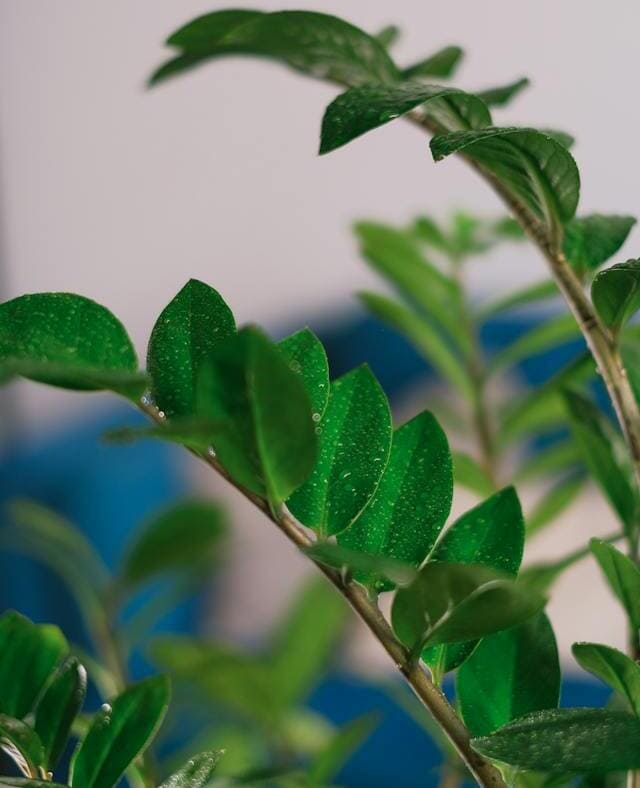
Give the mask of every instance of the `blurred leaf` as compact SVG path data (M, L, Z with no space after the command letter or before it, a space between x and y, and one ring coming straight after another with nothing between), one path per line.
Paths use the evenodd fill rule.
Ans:
M393 436L390 458L372 500L351 526L338 536L339 544L355 551L391 558L418 567L430 552L450 512L453 493L453 481L451 457L446 436L431 413L424 411L396 430ZM394 585L373 572L355 571L355 579L378 592L391 589Z
M212 751L201 753L191 758L185 766L162 783L161 788L206 788L210 783L220 759L224 753L223 751Z
M88 390L110 388L126 396L136 397L144 390L145 378L138 373L136 355L132 344L121 322L104 307L82 296L66 293L39 293L16 298L0 305L0 368L8 375L19 374L40 382L69 389Z
M612 545L599 539L591 539L590 548L600 567L611 589L622 605L634 630L640 629L640 570L631 559L624 555Z
M471 456L463 452L452 451L454 479L456 483L481 496L490 496L494 491L494 485L481 465Z
M179 571L193 571L196 567L211 561L219 551L220 543L226 531L225 517L219 506L206 500L194 500L181 501L151 518L136 535L124 558L120 571L121 580L128 587L137 586L160 574Z
M554 633L546 614L540 613L519 626L485 637L457 673L456 694L462 717L472 736L486 736L515 719L529 713L558 707L561 677L558 653Z
M20 719L32 710L45 685L61 660L68 651L68 645L59 629L51 625L37 625L12 610L0 616L0 713Z
M512 366L539 354L546 352L555 347L581 337L581 332L572 314L564 313L548 318L543 322L535 325L500 352L495 355L491 362L491 367L494 372L508 366Z
M602 680L627 700L636 716L640 716L640 665L623 653L609 646L591 643L574 643L571 649L576 660L583 668Z
M481 91L476 91L475 95L482 99L487 106L492 107L503 107L510 103L512 99L531 84L528 78L522 78L506 85Z
M326 541L319 541L302 551L317 563L337 569L346 569L353 573L357 572L374 576L382 582L387 582L392 585L403 585L412 581L416 575L416 569L411 565L394 559L379 555L373 555L348 548L341 545Z
M544 128L539 130L544 134L556 141L563 147L569 150L572 148L575 143L575 139L573 135L561 130Z
M384 48L389 49L396 43L400 36L401 32L399 28L395 25L388 25L377 32L374 37Z
M509 216L506 216L494 222L491 229L492 229L493 234L502 239L512 241L522 241L526 239L526 235L520 224L513 218Z
M40 774L39 768L45 764L45 755L44 748L36 732L28 725L20 720L4 714L0 714L0 750L4 750L26 774Z
M582 459L582 453L577 445L570 437L556 442L544 448L532 456L525 457L521 467L515 477L516 482L527 480L546 475L556 475L565 469L579 467L583 464Z
M339 731L334 735L324 750L314 758L307 773L312 785L326 785L331 783L351 756L371 734L377 725L378 719L377 714L367 714L352 721L341 727Z
M594 214L588 216L575 218L566 226L563 249L565 256L580 276L584 275L596 269L616 253L623 245L636 221L635 217L627 216Z
M592 283L591 294L594 306L600 318L613 333L617 334L622 326L640 307L640 260L629 260L604 270L597 274Z
M481 307L478 314L478 319L484 321L495 318L498 315L515 308L559 297L559 292L557 286L553 280L545 280L525 287L519 290L514 291L505 296L490 302Z
M538 500L526 519L526 533L528 538L541 530L569 507L584 488L586 480L582 475L573 475L556 483Z
M628 714L601 709L560 709L532 713L506 726L488 737L472 739L471 743L474 750L487 757L525 769L536 769L547 771L551 763L555 771L568 771L577 773L596 772L602 773L640 768L640 750L637 745L640 738L640 720Z
M170 692L169 680L164 676L156 676L133 684L108 704L104 704L94 716L89 731L74 753L70 768L70 783L73 788L113 788L130 764L146 749L159 727L168 707Z
M314 421L319 421L325 411L329 395L329 373L328 362L325 350L322 344L315 334L309 329L305 328L276 343L292 370L301 376L310 399Z
M465 54L459 46L446 46L432 55L402 70L402 78L409 79L431 77L437 77L445 79L452 77L454 72Z
M48 771L53 771L65 748L75 719L82 709L87 687L87 675L84 668L75 657L70 657L63 665L47 687L37 706L34 727L44 748L44 761Z
M316 429L319 434L319 450L316 464L306 482L287 501L288 508L304 525L316 529L322 537L335 534L347 528L370 501L378 485L388 461L392 432L389 405L383 390L368 367L362 366L332 382L328 406Z
M65 785L55 782L48 781L34 780L28 778L8 777L0 776L0 788L67 788Z
M155 404L169 417L194 415L196 405L196 381L203 364L212 352L236 331L233 314L218 292L201 281L191 278L160 314L153 328L149 342L147 357L147 366L152 379L151 391Z
M440 251L449 252L449 241L444 232L435 220L427 216L418 216L413 222L409 230L409 235L422 243L429 245Z
M338 96L326 109L322 122L320 155L336 150L356 138L409 112L417 107L443 131L477 129L490 125L491 119L488 109L480 99L456 88L426 85L417 81L412 83L394 84L372 84L355 87Z

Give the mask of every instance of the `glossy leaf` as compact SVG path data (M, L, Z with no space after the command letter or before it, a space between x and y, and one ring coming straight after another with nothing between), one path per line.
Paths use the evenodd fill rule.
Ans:
M329 395L329 371L328 362L325 350L322 343L310 329L306 328L293 334L277 343L279 348L292 370L301 376L310 399L314 421L319 421L325 411Z
M580 338L580 330L572 314L565 313L550 318L536 325L495 356L490 363L493 371L512 366L539 354L546 352L559 345Z
M40 293L18 297L0 305L0 367L7 375L19 374L37 381L69 389L90 390L110 388L126 395L136 396L144 390L145 378L138 373L136 355L132 344L121 322L106 308L87 298L69 293Z
M494 486L486 472L474 458L463 452L457 452L452 452L454 477L456 483L481 496L490 496L494 491Z
M394 431L389 461L371 502L353 524L338 536L339 544L356 551L387 557L418 567L430 552L450 512L453 493L453 480L451 456L446 436L432 414L425 411ZM390 590L393 585L376 577L375 573L356 571L355 579L378 591Z
M218 750L201 753L191 758L186 765L163 782L160 788L205 788L210 784L219 762L225 751Z
M529 78L522 78L506 85L498 87L475 92L475 95L482 99L485 104L490 107L503 107L510 103L513 98L530 85Z
M534 221L542 223L551 237L557 241L562 235L562 226L574 217L579 197L580 181L576 165L571 155L562 144L548 135L533 129L507 128L487 128L481 130L456 132L434 137L431 141L431 148L434 159L438 161L456 152L462 152L498 180L510 197L523 205Z
M0 750L5 749L22 771L33 774L38 773L39 767L44 766L44 748L36 732L24 722L4 714L0 714Z
M529 713L557 707L560 693L561 674L556 641L550 622L543 612L519 626L485 637L457 673L456 696L463 719L472 736L486 736L515 719Z
M600 318L604 323L615 335L640 306L640 260L629 260L624 263L617 264L598 273L592 283L591 294L594 306Z
M132 685L114 699L111 703L105 704L95 715L88 732L74 753L70 769L71 778L70 783L73 788L113 788L127 768L147 747L160 725L168 707L170 693L169 682L165 676L155 676Z
M418 82L393 85L375 84L355 87L338 96L327 108L322 122L320 154L326 154L346 144L354 139L399 117L420 106L425 114L442 131L484 128L492 122L488 109L479 98L455 88L426 85Z
M203 363L216 348L226 339L234 334L236 329L233 314L218 292L204 283L192 278L162 311L152 330L147 355L147 366L152 379L152 395L155 403L168 417L193 415L195 411L197 377Z
M640 629L640 570L631 560L612 545L599 539L592 539L590 543L591 550L599 565L611 589L620 602L625 611L630 622L635 630Z
M624 460L626 449L619 434L607 418L592 402L579 392L567 389L563 394L574 439L582 451L582 456L593 477L600 486L623 524L630 530L634 527L638 505L637 495L630 471Z
M183 60L170 66L166 64L151 78L152 83L191 67L208 58L237 54L253 55L275 59L303 73L349 86L371 82L388 82L396 80L399 73L383 46L373 37L354 26L334 16L306 11L285 11L266 13L255 11L234 10L213 12L197 18L171 35L166 43L179 49Z
M488 737L472 739L472 747L482 755L520 768L547 771L552 763L554 771L564 771L582 774L590 772L605 773L640 768L640 720L626 713L601 709L582 709L578 708L541 711L528 715L506 726Z
M150 519L137 534L123 561L120 576L123 583L130 587L146 582L155 576L169 572L191 571L213 559L219 551L221 541L226 531L226 522L222 510L215 504L207 501L194 499L180 502Z
M575 218L566 226L563 247L564 253L568 260L580 276L596 269L614 255L623 245L636 222L635 218L630 216L593 214L588 216Z
M405 79L410 79L430 77L436 77L447 79L451 77L465 54L459 46L446 46L432 55L402 70L402 77Z
M303 551L313 560L320 564L341 570L346 570L352 574L357 573L368 576L375 577L379 583L390 586L404 585L412 581L417 573L414 566L397 560L380 555L373 555L348 548L342 545L326 541L318 541Z
M291 370L281 353L257 328L244 329L217 348L203 367L198 381L198 415L219 424L210 437L219 460L235 481L255 494L267 497L273 506L280 504L308 477L316 459L317 441L313 425L310 400L300 376Z
M392 610L393 628L400 639L414 652L424 647L472 640L519 624L542 610L546 601L536 593L521 590L512 580L483 566L430 561L420 571L414 583L396 592Z
M379 384L367 366L362 366L331 383L329 402L324 415L316 429L319 434L318 460L308 479L287 502L289 509L306 526L316 529L323 536L335 534L347 528L371 500L386 467L389 456L392 430L388 401Z
M87 686L87 675L84 668L75 657L71 657L60 669L48 686L37 706L34 727L44 748L44 761L49 771L53 771L67 743L73 724L83 705Z
M36 625L18 613L10 611L0 617L0 713L20 719L33 710L35 703L51 675L68 650L67 642L58 628L50 625Z
M640 716L640 665L618 650L605 645L590 643L574 643L571 649L576 660L583 668L602 680L627 700L631 708L637 716Z
M324 785L331 784L338 773L351 756L372 733L378 722L377 716L373 714L368 714L351 721L340 728L334 735L322 751L314 757L307 773L312 785Z

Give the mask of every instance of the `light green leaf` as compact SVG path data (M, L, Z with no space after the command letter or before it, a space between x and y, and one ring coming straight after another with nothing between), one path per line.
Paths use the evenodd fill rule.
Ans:
M554 242L559 243L562 236L562 226L574 217L579 197L580 181L576 164L571 155L562 144L547 134L533 129L511 128L487 128L481 130L456 132L434 137L431 141L431 148L434 159L438 161L454 153L461 151L497 180L509 196L524 207L534 222L542 224Z
M66 293L40 293L18 297L0 305L0 367L6 375L20 374L37 381L69 389L92 390L107 388L135 397L144 390L145 378L138 373L136 355L132 344L121 322L104 307L82 296Z
M494 486L486 472L474 458L464 452L452 451L454 479L456 483L481 496L490 496L494 491Z
M599 539L591 539L590 548L600 567L611 589L622 605L634 630L640 629L640 569L631 560L612 545Z
M371 500L386 467L389 456L392 431L388 401L382 389L368 367L362 366L331 383L329 402L324 415L316 428L319 435L319 449L317 462L306 482L292 496L287 503L288 508L304 525L316 529L323 537L335 534L347 528Z
M602 680L627 700L636 716L640 716L640 665L618 650L605 645L590 643L574 643L571 649L576 660L583 668Z
M322 344L315 334L309 329L305 328L276 343L292 370L301 376L310 399L314 421L319 421L325 411L329 395L329 371L328 362L325 350Z
M124 558L120 571L121 582L129 588L137 586L160 574L171 572L188 572L212 561L219 553L220 544L227 530L225 517L219 506L207 501L194 499L179 502L149 520L136 535Z
M450 252L450 242L445 233L433 218L426 216L419 216L414 219L408 231L408 235L418 241L446 253Z
M169 680L164 676L155 676L132 685L119 695L110 703L106 704L95 714L88 732L73 755L70 768L70 783L73 788L113 788L127 768L145 750L158 729L167 710L170 694Z
M561 677L556 641L550 622L543 612L519 626L485 637L457 673L456 696L463 719L472 736L486 736L515 719L529 713L558 707Z
M338 544L327 541L319 541L302 551L318 564L341 570L345 569L352 573L359 573L375 577L381 584L404 585L412 581L417 573L414 566L394 559L353 550Z
M506 726L488 737L472 739L472 747L482 755L520 768L547 771L552 763L554 771L564 771L582 774L592 772L604 773L640 768L640 720L626 713L601 709L582 709L578 708L541 711L528 715Z
M545 280L525 287L519 290L512 292L505 296L490 302L480 308L478 315L478 319L484 321L490 320L503 313L522 306L528 306L532 304L558 297L559 294L557 286L553 280Z
M374 714L367 714L352 721L341 727L331 739L327 745L313 760L307 773L312 785L330 785L340 770L350 757L372 733L378 722L378 717Z
M0 617L0 713L20 719L34 709L35 704L48 680L68 650L67 642L58 628L50 625L36 625L16 612L10 611Z
M515 476L515 482L528 480L542 476L550 475L555 476L568 468L573 469L582 465L582 453L572 438L557 441L544 448L532 456L525 457L521 468Z
M573 475L556 483L538 500L526 519L526 528L527 538L541 530L550 523L571 505L578 495L584 488L586 480L582 475Z
M593 214L588 216L575 218L566 226L563 250L566 257L578 274L582 276L596 269L614 255L623 245L636 221L634 217L629 216Z
M278 505L308 478L316 460L317 442L313 424L310 400L301 377L291 369L278 349L257 328L250 327L244 329L218 347L203 366L198 381L197 409L199 417L221 422L207 441L214 445L218 459L236 482L258 495L268 498L272 506Z
M377 32L373 37L386 49L391 48L398 40L401 34L400 29L395 25L388 25Z
M39 769L45 762L45 755L44 748L36 732L23 721L4 714L0 714L0 750L5 750L21 769L24 773L39 774Z
M209 784L216 770L218 763L225 751L214 751L204 752L192 757L185 766L162 783L161 788L206 788Z
M37 706L34 727L44 748L44 761L48 771L53 771L67 743L73 724L83 705L87 686L87 675L84 668L75 657L70 657L60 669L46 689Z
M218 292L201 281L191 279L162 311L152 330L147 355L147 366L152 379L152 395L155 403L168 417L193 415L195 411L196 385L198 375L203 363L216 348L236 331L233 314Z
M512 99L531 84L528 78L522 78L506 85L498 87L475 92L475 95L482 99L487 106L492 107L502 107L510 103Z
M548 319L541 323L536 325L491 359L491 368L494 372L505 367L512 366L532 357L545 352L554 347L581 337L581 332L572 314L564 313Z
M326 154L346 144L354 139L399 117L420 106L425 115L442 131L466 130L487 127L491 122L491 116L485 104L477 97L455 88L427 85L417 82L387 85L374 84L355 87L338 96L326 109L322 122L320 154Z
M464 56L463 50L457 46L446 46L432 55L402 70L402 78L407 79L433 77L437 77L445 79L452 77L455 70Z
M394 432L389 461L371 502L351 526L338 536L339 544L355 551L391 558L418 567L430 552L450 512L453 493L453 481L451 457L446 436L432 414L425 410ZM355 579L378 592L392 589L393 585L368 572L356 571Z
M629 318L640 308L640 260L629 260L604 270L597 274L593 281L591 289L591 296L598 315L607 327L616 335Z

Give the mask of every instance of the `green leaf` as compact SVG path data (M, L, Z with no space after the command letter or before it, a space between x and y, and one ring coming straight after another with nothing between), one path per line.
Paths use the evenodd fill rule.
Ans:
M571 505L578 495L584 488L586 480L582 475L573 475L556 483L538 500L526 519L526 532L529 537L543 529Z
M415 653L427 646L461 642L479 638L523 622L543 609L546 600L529 590L525 592L507 577L482 566L430 561L420 571L414 583L396 592L392 610L393 628L400 639Z
M524 769L537 769L547 772L551 764L555 772L564 771L582 774L590 772L605 773L640 768L640 720L626 713L601 709L585 709L577 708L541 711L528 715L510 724L488 737L472 739L472 747L482 755Z
M409 79L431 77L437 77L446 79L451 77L464 56L463 50L457 46L446 46L432 55L402 70L402 78Z
M315 334L310 329L305 328L276 343L293 371L300 375L310 398L314 421L319 421L325 411L329 395L329 371L328 362L325 350L322 344Z
M566 226L563 248L565 256L580 276L596 269L614 255L623 245L636 221L634 217L629 216L592 214L588 216L575 218Z
M545 280L525 287L510 293L506 296L500 298L483 305L480 309L478 315L479 320L486 321L495 317L503 313L519 307L526 306L553 298L557 298L559 294L557 286L553 280Z
M561 674L556 641L550 622L543 612L519 626L485 637L470 657L461 667L457 675L456 696L463 719L472 736L486 736L515 719L529 713L557 707L560 693Z
M324 415L316 429L319 434L319 449L317 462L307 481L288 500L287 505L293 514L306 526L316 529L323 537L335 534L347 528L371 500L386 467L389 456L392 432L388 401L378 382L367 366L362 366L331 383L329 402Z
M417 349L455 389L468 399L474 397L474 387L461 360L447 344L439 333L428 321L412 310L387 297L372 293L359 293L360 300L373 315L406 337Z
M628 701L631 708L636 716L640 716L640 665L618 650L605 645L590 643L575 643L572 647L573 654L576 660L583 668L602 680Z
M599 565L611 589L622 605L634 630L640 629L640 569L628 558L612 545L599 539L592 539L590 543L591 550Z
M530 457L525 457L521 468L515 476L515 482L527 480L547 475L556 476L565 469L578 467L582 465L582 454L579 448L572 439L568 438L553 443Z
M492 481L489 477L486 472L474 458L463 452L452 452L454 477L456 483L481 496L490 496L494 491L494 486Z
M388 25L377 32L373 37L386 49L391 48L398 40L401 34L400 29L395 25Z
M379 555L373 555L348 548L341 545L327 541L319 541L302 551L318 564L341 570L345 569L352 573L359 573L364 575L373 576L382 584L393 586L398 585L404 585L412 581L417 574L414 566L394 559Z
M20 720L4 714L0 714L0 749L4 749L16 763L26 773L39 773L38 767L44 766L44 748L36 732L28 725Z
M225 751L214 751L204 752L192 757L185 766L162 783L161 788L206 788L209 784L213 776L219 762Z
M306 11L286 11L263 13L255 11L235 10L214 12L197 18L171 35L166 43L181 50L182 61L174 64L168 69L166 63L151 79L152 85L168 75L177 73L206 59L227 55L245 54L275 59L302 73L347 85L353 85L374 82L391 82L398 78L399 73L383 46L373 37L354 26L334 16Z
M48 781L34 780L26 778L10 777L0 777L0 788L67 788L67 786L59 783Z
M623 524L629 530L634 529L638 508L637 494L625 456L627 451L619 434L608 419L592 402L579 392L572 390L564 390L563 395L573 435L582 452L583 459L593 477L599 485Z
M438 161L454 153L461 151L497 179L510 198L521 204L535 223L542 223L554 242L559 242L562 236L562 226L574 216L579 197L580 181L576 164L571 155L562 144L547 134L533 129L511 128L487 128L481 130L456 132L434 137L431 141L431 148L434 159Z
M87 734L74 753L70 768L70 783L73 788L113 788L127 768L145 750L158 729L167 710L170 694L169 680L164 676L155 676L132 685L96 713Z
M40 382L69 389L90 390L110 388L126 395L136 396L144 390L145 378L138 373L135 350L123 326L117 318L104 307L82 296L66 293L39 293L16 298L0 305L0 368L10 375L19 374Z
M640 260L629 260L604 270L597 274L592 284L591 291L591 296L598 315L607 327L616 335L621 328L640 307Z
M307 773L312 785L330 785L338 773L351 756L371 734L377 725L378 719L377 714L367 714L352 721L341 727L331 739L327 745L312 761Z
M426 85L416 82L393 85L374 84L355 87L338 96L326 109L322 123L320 150L321 155L337 149L356 138L397 118L420 106L425 114L443 131L466 130L487 127L492 121L486 105L477 97L455 88Z
M490 107L502 107L510 103L513 98L530 85L529 78L522 78L506 85L481 91L476 91L475 95L482 99L485 104Z
M408 236L422 243L426 244L446 253L450 252L450 242L445 233L433 218L426 216L418 216L412 223L408 231Z
M267 497L273 507L279 505L308 477L316 459L317 441L313 425L310 401L301 377L291 369L278 349L257 328L250 327L244 329L217 348L202 368L198 384L198 415L204 419L219 420L220 426L210 437L220 462L236 482L258 495Z
M53 771L64 749L72 729L73 724L83 705L87 686L87 675L84 668L75 657L71 657L60 669L48 686L37 706L34 727L44 748L44 760L48 771Z
M193 415L195 411L197 378L203 364L212 352L236 331L233 314L218 292L204 283L192 278L162 311L155 324L150 337L147 355L147 366L152 379L152 395L155 403L168 417Z
M0 617L0 713L20 719L32 710L45 685L61 660L68 651L68 645L59 629L50 625L36 625L16 612L10 611Z
M220 543L226 531L225 517L219 506L207 501L194 499L179 502L149 520L137 534L123 561L120 573L121 581L128 587L136 586L158 575L170 572L187 572L212 561L219 552Z
M399 428L394 432L389 461L371 502L351 526L338 536L339 544L353 550L394 559L418 567L430 552L450 512L453 493L453 480L451 456L445 434L431 413L424 411ZM355 575L356 580L379 592L393 588L393 584L383 581L373 573L357 571Z
M505 367L512 366L532 357L545 352L554 347L581 337L581 332L572 314L564 313L548 319L541 323L536 325L496 355L491 361L491 368L494 372Z

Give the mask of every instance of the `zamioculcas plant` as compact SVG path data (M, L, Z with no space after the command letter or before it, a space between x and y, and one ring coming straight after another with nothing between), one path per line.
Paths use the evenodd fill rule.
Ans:
M638 481L640 474L640 414L631 318L639 304L640 265L634 260L596 273L588 297L584 283L620 247L632 222L624 217L576 217L580 178L565 133L493 125L491 113L524 86L523 81L476 94L426 81L450 76L462 52L452 46L405 69L396 65L387 49L393 30L374 37L333 16L293 11L270 13L236 9L212 13L194 20L168 38L176 55L154 74L154 84L224 54L269 56L309 75L325 78L345 89L327 108L322 125L320 153L327 153L400 115L429 134L435 161L458 154L498 193L522 230L541 251L589 349L586 366L596 366L612 403L620 431L585 390L581 364L559 372L552 385L570 418L575 446L622 521L627 555L606 541L595 540L589 547L629 620L629 655L599 644L577 644L576 660L615 689L620 703L609 709L558 709L560 674L555 641L541 592L558 566L517 581L524 545L524 520L514 487L499 488L448 526L453 486L453 465L447 438L428 410L393 428L385 394L366 366L331 381L322 344L306 329L276 344L254 325L237 329L231 311L215 289L191 280L160 314L149 343L146 373L139 371L135 353L123 326L107 309L78 295L53 293L22 296L0 306L0 355L4 380L17 375L74 389L111 389L140 407L155 425L125 433L167 439L186 446L250 499L297 548L305 552L360 616L432 716L438 731L479 784L498 786L514 781L568 784L577 776L628 773L630 782L640 784L639 654ZM443 304L433 293L450 285L414 258L408 262L394 254L389 260L398 285L432 312ZM452 362L470 349L446 315L438 318L454 336L429 338L429 354L464 390L470 369ZM386 317L419 340L429 324L387 309ZM444 672L458 669L456 709L439 689ZM576 331L569 319L548 329L551 340ZM394 590L390 621L380 611L378 597ZM526 354L540 346L531 340Z

